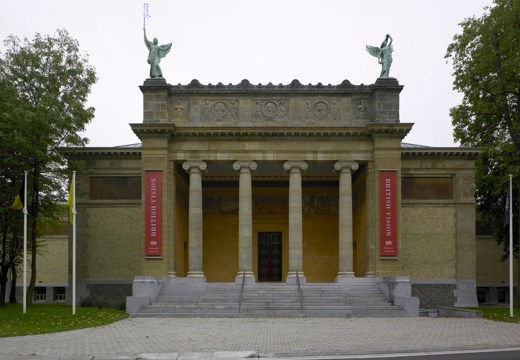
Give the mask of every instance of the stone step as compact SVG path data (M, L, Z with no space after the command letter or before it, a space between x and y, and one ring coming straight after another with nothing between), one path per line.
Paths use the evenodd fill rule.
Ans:
M177 278L171 280L164 286L159 295L151 305L144 306L139 313L131 316L171 317L328 317L408 316L401 308L390 304L375 282L369 279L352 279L346 284L305 283L301 285L303 306L302 308L297 286L283 283L273 283L265 284L261 283L247 284L243 287L234 283L211 283L197 282L192 279ZM238 304L241 297L242 303Z

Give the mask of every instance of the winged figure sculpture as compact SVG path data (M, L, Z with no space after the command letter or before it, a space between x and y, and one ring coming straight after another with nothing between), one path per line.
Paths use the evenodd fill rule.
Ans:
M156 37L150 42L146 36L146 30L144 30L144 36L145 44L149 51L149 53L147 61L150 65L150 78L163 78L162 71L159 65L161 58L163 58L168 54L172 46L172 42L165 45L158 45L158 41Z
M388 78L389 76L390 67L392 62L392 56L393 48L392 44L393 40L391 36L387 34L384 41L381 45L381 47L366 45L366 49L369 54L373 56L378 58L378 63L382 65L382 68L380 76L382 78Z

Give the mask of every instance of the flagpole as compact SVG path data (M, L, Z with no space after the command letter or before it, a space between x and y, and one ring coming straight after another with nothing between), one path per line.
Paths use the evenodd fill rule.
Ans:
M510 312L510 316L512 319L514 315L513 312L513 204L512 177L512 173L509 176L509 205L510 203L509 210L509 296Z
M73 171L72 184L72 210L73 220L72 218L73 226L73 250L72 248L73 253L72 266L73 267L72 272L72 314L75 315L76 313L76 200L75 198L76 194L75 185L76 171Z
M26 170L24 173L24 205L23 209L24 219L24 233L23 248L24 246L23 253L23 313L25 314L27 311L27 217L28 213L27 208L27 181L28 173Z

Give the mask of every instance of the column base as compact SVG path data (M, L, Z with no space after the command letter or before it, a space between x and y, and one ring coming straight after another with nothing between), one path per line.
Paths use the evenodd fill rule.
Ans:
M177 277L177 275L175 271L171 272L168 272L168 276L169 278L173 278Z
M243 280L247 284L255 283L256 281L254 273L250 271L245 271L245 277L243 272L241 272L237 273L235 280L235 284L242 284Z
M369 278L373 278L375 277L375 273L373 272L366 272L364 275L364 277Z
M356 277L354 272L338 272L337 277L336 275L335 281L336 283L347 282L351 279L356 278Z
M306 279L304 273L299 271L298 272L294 271L289 271L287 274L286 279L286 283L289 284L293 284L291 285L297 284L297 282L299 279L299 283L302 284L306 284Z
M201 271L189 271L186 277L191 279L196 280L200 279L202 281L206 281L206 278L203 272Z

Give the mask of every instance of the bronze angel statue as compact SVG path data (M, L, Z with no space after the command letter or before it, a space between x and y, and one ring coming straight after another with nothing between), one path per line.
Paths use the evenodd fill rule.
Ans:
M389 76L390 67L392 62L392 56L393 48L392 43L393 39L388 33L380 47L366 45L366 50L373 56L378 58L378 63L382 65L382 68L380 76L382 78L388 78Z
M149 51L149 53L147 61L150 65L150 78L163 78L161 69L159 65L161 58L164 58L168 54L172 46L172 42L165 45L158 45L158 41L155 37L152 42L148 40L146 34L146 30L144 29L144 37L145 43Z

